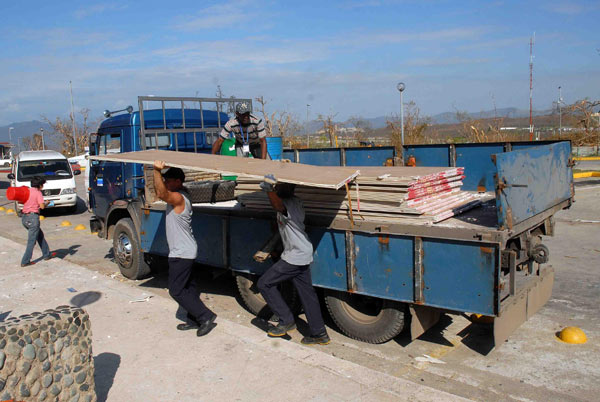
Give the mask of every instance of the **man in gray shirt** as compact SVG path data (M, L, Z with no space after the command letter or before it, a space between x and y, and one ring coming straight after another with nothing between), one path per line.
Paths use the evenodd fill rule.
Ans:
M313 260L313 247L305 231L304 219L305 215L301 200L294 196L294 184L280 183L273 185L276 181L274 175L266 175L261 187L268 195L271 205L277 212L277 221L284 248L281 259L265 272L258 281L258 288L272 311L278 316L280 320L277 326L270 326L268 330L268 336L281 337L297 327L292 313L276 287L280 283L291 279L297 290L305 312L311 335L303 337L301 343L311 345L321 344L326 346L330 341L323 320L317 295L312 285L310 270L310 264Z
M161 161L154 161L154 186L157 197L166 202L166 218L165 222L167 242L169 247L169 253L168 257L169 269L168 283L169 293L177 303L188 312L188 322L178 325L177 329L182 330L197 329L197 336L207 335L215 325L216 314L206 307L200 299L200 294L193 276L192 270L197 254L197 244L193 234L191 225L192 215L192 204L183 185L185 178L184 172L180 169L171 167L164 174L160 173L165 167L165 163Z

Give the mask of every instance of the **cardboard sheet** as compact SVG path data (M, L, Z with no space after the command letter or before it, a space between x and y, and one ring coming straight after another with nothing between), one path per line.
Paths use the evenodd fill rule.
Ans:
M357 168L333 166L317 166L276 161L196 153L180 152L161 150L148 150L143 151L115 154L90 156L89 159L94 160L133 163L139 163L153 166L155 160L164 160L167 166L206 172L219 173L226 175L246 176L263 180L264 174L274 174L278 181L313 187L338 189L354 179L359 173Z

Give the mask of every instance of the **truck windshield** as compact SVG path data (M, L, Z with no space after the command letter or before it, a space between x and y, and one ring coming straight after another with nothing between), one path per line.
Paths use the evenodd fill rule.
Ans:
M17 178L18 181L25 181L30 180L35 176L40 176L48 180L56 180L69 178L73 177L68 161L66 160L55 160L33 161L23 161L19 162Z

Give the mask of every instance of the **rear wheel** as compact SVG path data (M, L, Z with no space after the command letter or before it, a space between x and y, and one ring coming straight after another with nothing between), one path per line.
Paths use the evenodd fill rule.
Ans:
M144 254L140 249L139 241L133 221L129 218L123 218L116 223L113 236L113 251L117 265L118 265L121 273L126 277L130 279L142 279L150 274L150 267L145 261Z
M273 316L272 310L268 307L264 299L257 288L257 284L259 277L255 275L237 274L236 281L239 294L246 308L252 313L262 318L268 319ZM288 281L279 285L279 289L284 299L294 314L299 314L301 310L301 304L296 290L292 283Z
M332 318L342 332L353 339L376 344L386 342L398 335L404 329L406 312L406 305L398 302L349 293L325 289L325 303Z

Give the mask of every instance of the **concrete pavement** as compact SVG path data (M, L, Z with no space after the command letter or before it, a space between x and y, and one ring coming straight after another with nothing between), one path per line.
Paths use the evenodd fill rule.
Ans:
M327 346L307 347L281 339L268 338L262 330L253 326L244 326L219 316L215 330L203 338L197 338L194 331L181 332L176 330L176 303L168 298L155 295L127 282L121 282L61 259L39 262L31 267L20 268L18 263L25 247L0 236L2 267L0 306L0 319L66 304L78 305L86 309L91 317L97 393L100 401L190 401L209 400L273 401L277 400L298 401L315 400L320 401L465 400L454 395L411 381L386 374L336 357L322 351ZM302 336L299 332L292 332L294 338ZM39 258L39 250L35 251L34 258Z

